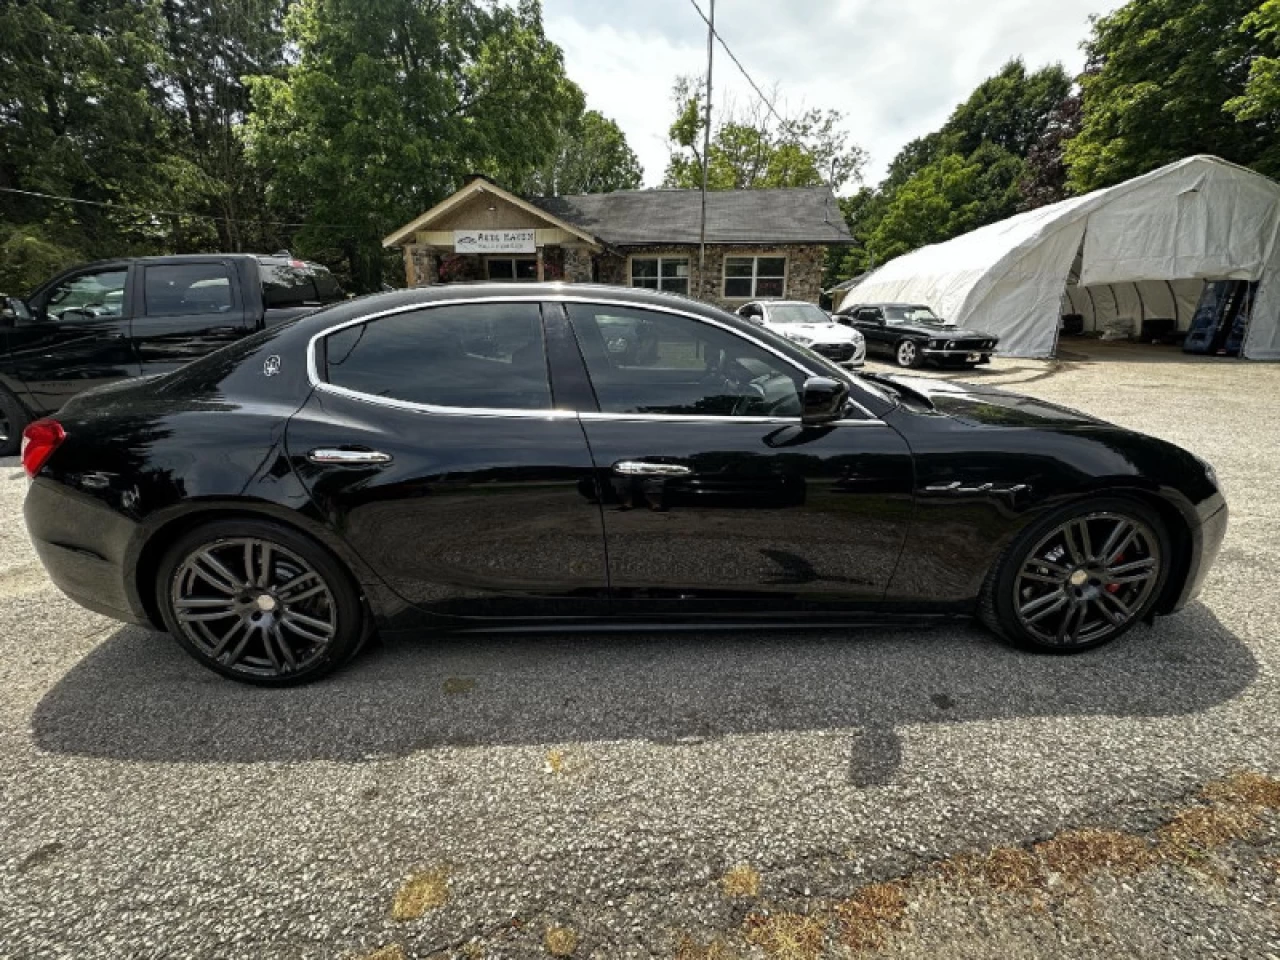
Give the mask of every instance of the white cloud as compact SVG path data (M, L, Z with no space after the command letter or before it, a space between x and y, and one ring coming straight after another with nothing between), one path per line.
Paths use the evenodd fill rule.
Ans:
M848 134L872 154L867 181L877 183L894 154L908 141L938 127L975 85L1012 57L1022 56L1030 68L1061 61L1073 75L1084 65L1080 44L1087 37L1089 15L1114 10L1119 0L789 0L717 0L717 30L766 92L777 83L788 107L831 107L845 112ZM688 0L545 0L546 33L564 49L568 74L585 89L590 106L617 120L644 166L647 186L660 182L666 164L666 132L673 117L669 91L676 76L704 71L706 28ZM717 106L726 96L742 104L755 98L723 50L717 48L714 75Z

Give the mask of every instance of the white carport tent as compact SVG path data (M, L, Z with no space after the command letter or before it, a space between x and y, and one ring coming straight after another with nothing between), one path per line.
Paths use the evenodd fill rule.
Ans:
M1087 329L1114 329L1122 317L1136 333L1144 318L1176 318L1180 331L1188 329L1205 280L1235 279L1260 282L1243 354L1253 359L1280 359L1280 183L1214 157L1199 156L1180 161L1125 183L1007 219L937 245L926 247L886 263L846 294L839 304L898 302L927 304L950 321L999 334L1001 355L1042 358L1054 354L1062 313L1082 313Z

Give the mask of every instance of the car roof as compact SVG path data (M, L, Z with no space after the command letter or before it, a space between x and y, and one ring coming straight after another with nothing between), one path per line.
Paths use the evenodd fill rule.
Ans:
M117 267L125 267L132 264L202 262L220 259L249 257L264 265L276 265L303 264L309 268L328 271L328 268L321 264L288 256L244 253L211 252L199 254L173 254L120 257L87 262L73 265L61 273L76 272L87 269Z
M795 306L799 305L806 306L820 307L810 301L796 300L762 300L757 302L767 306Z
M927 304L912 302L869 302L853 304L851 308L893 307L931 309L933 308Z

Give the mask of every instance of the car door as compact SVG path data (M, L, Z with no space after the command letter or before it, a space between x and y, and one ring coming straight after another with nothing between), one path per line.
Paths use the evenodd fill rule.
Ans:
M811 372L737 328L670 309L574 302L566 304L599 406L580 415L596 468L596 488L601 498L615 611L621 616L830 615L831 611L865 608L881 600L901 551L911 510L912 457L900 434L860 409L839 423L807 427L800 422L802 386ZM651 361L631 362L608 351L600 330L621 319L647 324L656 342Z
M457 625L508 617L589 616L607 614L607 580L601 512L593 490L593 464L575 411L580 402L570 394L551 392L547 356L568 346L576 351L563 317L547 337L536 300L513 298L494 301L446 302L408 307L350 322L314 343L316 390L288 426L287 445L295 470L326 520L402 598L440 624Z
M139 374L139 366L128 341L133 302L129 285L131 266L120 263L109 266L98 266L69 273L40 290L30 300L31 317L20 320L6 330L12 376L25 389L27 405L36 416L56 412L67 400L86 389Z
M250 329L237 274L231 261L216 258L194 261L185 258L181 261L142 264L137 267L138 276L135 282L138 305L131 327L133 347L144 374L156 374L168 372L248 334Z
M854 315L853 326L864 334L869 349L881 353L891 352L892 346L882 309L876 308L859 308Z

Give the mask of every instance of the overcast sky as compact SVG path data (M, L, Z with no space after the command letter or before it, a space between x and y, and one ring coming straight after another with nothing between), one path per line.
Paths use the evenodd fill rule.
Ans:
M717 31L765 91L777 83L789 109L816 107L842 110L850 136L871 153L866 182L877 184L894 154L911 139L937 128L975 86L1013 56L1022 56L1030 68L1061 61L1074 76L1084 63L1080 43L1087 36L1089 15L1114 10L1122 0L717 0ZM647 187L660 183L666 163L665 133L671 122L670 86L679 74L702 74L705 61L705 26L689 0L543 0L547 35L564 49L568 74L585 89L589 106L618 121L643 164ZM713 76L716 106L727 95L742 105L755 98L736 68L718 47ZM698 0L705 12L710 0Z

